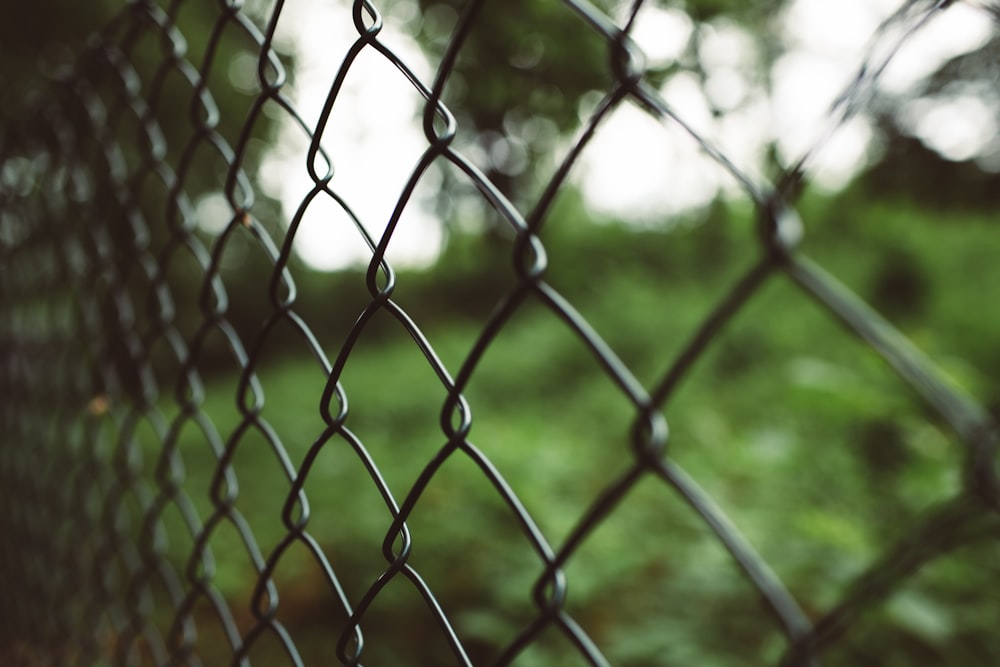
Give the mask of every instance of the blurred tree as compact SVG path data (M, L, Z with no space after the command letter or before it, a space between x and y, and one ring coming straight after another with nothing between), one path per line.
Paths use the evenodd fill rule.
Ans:
M488 157L485 173L508 196L516 196L516 188L525 186L542 151L551 150L552 128L563 134L579 125L577 110L581 97L591 90L606 90L611 82L608 74L606 41L586 27L582 19L562 3L517 0L508 3L484 2L465 41L445 93L446 102L461 114L461 119L473 128L474 140ZM417 0L423 15L433 18L422 22L419 37L436 62L449 42L454 23L468 3L463 0ZM432 20L443 15L454 20ZM537 125L538 119L543 119L549 124Z
M461 51L445 94L445 101L460 114L460 128L469 128L467 140L478 148L487 176L508 196L521 203L538 189L539 169L556 149L557 139L573 132L580 124L581 105L589 94L605 92L613 85L608 40L588 27L569 2L517 0L482 3ZM637 22L642 22L646 14L665 9L686 13L695 27L682 54L672 63L654 63L645 75L655 87L681 72L705 83L711 72L713 53L706 40L719 28L735 28L753 42L758 70L750 83L770 95L774 64L787 48L780 19L792 0L715 0L665 1L640 3L606 0L594 4L623 25L629 12L638 4ZM998 147L984 151L973 165L961 166L918 139L911 124L906 123L904 100L880 94L865 112L875 114L884 150L873 160L874 187L892 189L904 187L923 196L965 200L962 190L969 187L968 203L979 201L993 186L990 164L999 163ZM985 90L997 79L998 46L996 38L978 49L947 61L909 96L943 99L960 91ZM463 0L415 0L423 17L418 34L433 63L438 61L462 13L472 4ZM920 188L920 183L939 182L945 170L955 182L951 188ZM987 95L983 98L1000 118L1000 104ZM730 109L711 108L717 116L740 110L738 106ZM770 151L773 172L780 170L775 151ZM753 102L749 95L740 104Z
M1000 128L1000 97L996 93L996 84L1000 76L1000 34L995 34L980 47L949 59L904 97L883 94L874 105L876 118L885 141L884 150L861 183L870 196L904 196L937 209L989 210L995 207L1000 186L1000 142L990 128ZM983 139L979 147L966 156L947 156L920 134L919 123L913 123L913 102L923 106L925 111L955 103L968 104L973 98L987 107L992 118L981 119ZM956 124L964 121L947 113Z
M491 181L516 201L533 190L539 176L536 170L554 150L558 138L576 131L588 110L580 105L588 94L604 94L615 84L611 63L613 43L591 27L569 2L526 0L507 2L484 2L480 8L464 43L444 95L447 103L460 114L461 125L471 126L474 141L487 159L485 170ZM768 16L782 7L785 0L757 0L748 3L725 0L700 0L688 3L658 2L646 5L686 10L698 23L725 17L746 26L765 45L770 44ZM416 0L423 18L418 36L434 62L438 62L462 13L472 4L464 0ZM697 34L677 62L650 67L646 77L655 84L681 69L695 71L703 80L704 71L698 55ZM612 0L601 0L594 5L623 24L634 3Z
M226 190L234 150L240 150L240 170L250 177L235 184L234 206L245 205L264 230L281 230L278 205L253 188L252 179L274 124L274 116L251 111L261 88L256 82L257 38L220 2L132 2L101 0L86 4L56 0L38 5L14 4L0 23L0 73L6 83L0 91L0 156L10 174L30 163L45 165L37 196L47 196L46 216L66 217L71 214L53 204L66 194L43 191L60 186L59 170L68 170L92 191L86 206L72 210L76 226L69 219L51 220L53 230L66 227L95 262L86 275L66 276L87 282L102 315L108 355L126 392L139 392L141 368L135 354L149 355L145 362L176 364L169 344L159 344L166 327L173 327L190 340L217 298L205 289L205 267L220 227L229 226L218 266L224 272L239 269L262 280L240 282L237 293L254 292L256 299L232 298L225 314L247 341L260 325L272 262L248 225L240 224L239 210L214 210L217 220L205 220L197 205L203 197ZM209 368L231 357L209 347L197 359ZM249 85L236 67L240 62L253 70ZM148 350L120 343L139 337ZM38 229L42 220L28 219L19 224ZM209 338L210 345L225 345L218 336ZM206 232L206 221L217 229Z
M72 2L68 0L54 0L43 3L12 3L6 8L0 26L0 78L5 84L0 88L0 123L5 124L20 117L25 111L25 104L39 88L39 81L52 75L58 68L68 65L85 42L86 37L103 26L121 4L114 0L96 0L86 3Z

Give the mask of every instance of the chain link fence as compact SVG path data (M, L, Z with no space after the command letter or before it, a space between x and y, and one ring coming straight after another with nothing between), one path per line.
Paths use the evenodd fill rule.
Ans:
M959 557L956 606L971 604L986 628L1000 619L995 587L999 500L995 424L986 409L949 379L895 327L800 249L810 218L796 212L815 148L769 181L748 174L664 100L630 32L647 9L640 0L611 12L574 0L548 4L587 44L598 40L607 86L532 198L517 194L460 146L462 110L447 105L450 78L472 39L483 38L489 2L465 2L439 52L433 80L419 77L383 37L383 14L375 3L358 1L342 11L357 33L316 124L303 120L287 93L286 59L274 46L285 2L268 8L145 0L128 3L2 135L0 209L2 252L0 511L0 660L4 665L397 664L903 664L946 661L942 654L905 652L879 614L929 565ZM956 479L947 494L931 494L821 596L785 584L786 554L800 548L823 577L843 555L805 548L793 525L740 525L739 495L709 493L714 472L681 466L685 445L668 426L685 407L681 391L740 312L752 306L776 279L794 287L784 298L825 311L824 327L851 332L895 371L908 415L948 432L954 457L933 462ZM757 223L738 226L749 264L726 266L724 286L706 296L696 319L661 320L684 336L665 367L619 349L614 334L587 317L554 275L572 263L545 227L579 160L611 114L623 106L637 107L704 153L737 187ZM351 169L321 142L342 85L362 56L390 63L421 98L424 147L382 233L352 209L334 170ZM491 220L491 278L486 287L440 283L463 298L408 297L424 274L395 270L386 253L418 190L435 167L449 174L435 186L476 200ZM959 2L906 2L873 35L867 61L830 111L827 137L871 101L879 75L911 36ZM536 430L503 430L533 409L510 399L521 390L575 396L567 386L544 386L544 367L561 361L536 357L526 312L553 321L581 376L601 376L602 396L535 415ZM370 260L365 273L312 274L294 257L293 241L309 210L323 200L339 210L341 236L362 239ZM312 182L297 211L286 217L254 180L276 119L297 128L310 144L300 168ZM523 387L490 387L491 349L514 347ZM442 308L469 308L459 339L433 327ZM253 84L235 91L227 60L253 54ZM224 215L207 234L199 202L212 192L225 198ZM986 654L999 647L994 637L950 625L953 636ZM931 603L919 608L928 637L950 631ZM308 376L281 375L283 359L309 357ZM777 467L761 484L781 487L803 471ZM586 440L575 426L599 421L614 435ZM407 433L381 428L390 418L422 424ZM658 308L671 310L671 281L664 275ZM770 530L788 549L756 551ZM708 629L695 642L677 640L694 622ZM477 430L477 411L501 413ZM578 459L594 462L585 477L576 474ZM554 445L559 432L570 433L570 448ZM731 450L717 464L742 466ZM863 637L875 656L850 643ZM434 271L451 272L446 253ZM616 308L636 309L624 293ZM788 493L787 506L809 503ZM384 351L387 338L406 342Z

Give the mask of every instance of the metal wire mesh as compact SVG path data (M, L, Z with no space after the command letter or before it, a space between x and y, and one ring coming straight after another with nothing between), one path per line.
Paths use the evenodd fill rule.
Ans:
M611 665L594 620L580 622L571 605L572 568L590 541L641 483L669 489L725 550L745 581L748 604L759 602L783 638L775 663L811 666L920 567L964 545L997 536L1000 496L996 468L996 426L984 408L948 381L901 333L799 249L803 228L795 205L812 151L770 183L748 175L666 103L650 80L630 32L645 3L636 0L615 19L584 1L564 0L558 9L576 17L579 32L606 43L608 87L535 201L518 205L454 144L459 122L443 100L452 72L481 16L484 1L466 3L430 81L422 80L380 37L384 19L376 4L358 0L343 17L354 22L358 38L331 82L332 92L315 128L302 119L285 93L285 67L272 42L285 5L280 1L260 20L237 3L219 3L213 25L199 28L205 42L191 46L181 27L186 3L130 2L89 45L69 73L46 89L27 118L6 128L2 138L2 396L0 585L4 617L0 637L5 664L363 664L376 642L392 644L394 636L365 636L386 597L416 594L433 621L418 640L445 645L441 664L527 664L536 645L555 641L563 664ZM920 518L823 609L805 609L709 494L672 456L666 414L678 387L732 319L772 276L787 277L802 300L816 303L879 354L961 443L964 466L960 491ZM543 229L572 168L609 115L622 105L636 105L667 127L680 128L742 189L758 216L755 264L735 279L656 382L646 383L551 281ZM588 372L607 376L609 401L625 400L632 424L620 432L618 469L605 471L558 540L544 529L501 470L474 442L474 409L466 394L490 348L509 334L520 312L542 306L585 348ZM395 294L400 286L385 253L415 189L432 165L444 165L510 229L508 282L456 364L447 362ZM461 601L440 601L413 555L421 547L413 516L439 505L428 499L443 468L457 464L490 489L494 510L517 529L504 538L529 550L520 572L493 575L531 584L515 592L532 604L515 633L492 637L485 653L460 617ZM342 83L361 54L382 57L399 70L422 99L426 146L381 238L352 213L320 141ZM418 448L400 446L376 456L352 427L351 389L343 376L373 328L385 323L408 336L436 380L439 394L439 440L410 478L390 480L380 471L388 456L413 456ZM331 309L346 308L352 322L339 341L317 335L299 313L291 241L310 206L325 198L346 212L371 252L363 299L356 309L329 295ZM278 224L274 202L260 201L250 176L267 112L294 121L311 142L305 164L313 186L288 224ZM950 1L906 3L873 37L870 58L830 113L830 134L869 99L876 79L911 33L949 9ZM307 444L270 426L264 358L283 345L310 353L321 384L269 390L316 407ZM315 537L317 523L370 508L382 555L370 580L345 581L347 553L372 562L378 557L360 545L323 545ZM230 85L215 75L228 42L255 52L258 89L241 98L239 135L224 137L215 94ZM347 497L342 507L310 506L308 487L327 451L336 449L377 494L381 509ZM283 506L268 508L282 538L263 545L252 501L265 485L238 464L248 447L268 452ZM320 649L306 648L289 618L290 569L308 570L326 605L300 613L320 630ZM229 215L221 233L209 238L197 227L194 199L210 190L224 193ZM208 406L219 386L202 380L220 368L238 377L225 398L235 419L224 424ZM248 564L245 600L225 596L219 556ZM239 244L257 263L227 272L226 257ZM232 303L253 285L251 317ZM404 636L414 619L398 619L394 627ZM671 528L651 526L646 540ZM556 428L574 416L555 415Z

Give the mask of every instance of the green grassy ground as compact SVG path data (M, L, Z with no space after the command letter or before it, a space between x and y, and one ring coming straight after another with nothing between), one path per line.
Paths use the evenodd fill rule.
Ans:
M699 361L664 409L671 431L668 453L712 495L812 616L824 612L877 556L904 536L919 516L958 491L963 458L960 444L883 362L780 274L770 279ZM650 476L641 481L568 563L568 609L616 665L702 664L723 666L774 662L785 647L780 632L719 544L671 490ZM489 348L466 393L473 415L470 439L494 464L556 549L600 491L633 461L628 438L634 411L568 328L535 300L519 311ZM1000 302L1000 237L986 216L922 211L904 203L859 204L846 195L841 202L806 200L807 252L880 310L964 388L988 406L1000 399L995 304ZM756 257L750 220L737 209L704 224L665 233L608 227L554 228L546 234L552 284L570 299L648 388L658 380L692 331ZM472 460L458 452L436 474L407 522L413 538L412 564L434 591L477 663L490 660L536 614L529 591L543 569L513 516ZM997 544L963 550L934 563L865 615L857 629L829 653L832 664L968 664L1000 651L995 632L1000 609L980 591L999 575ZM351 403L346 425L360 440L399 503L445 440L438 419L447 394L406 331L381 314L346 363L341 383ZM392 517L349 441L335 434L324 443L304 483L312 513L306 529L324 549L354 604L387 566L380 549ZM400 276L397 294L453 375L474 342L494 297L513 284L504 251L469 240L456 244L442 263L453 270ZM261 419L280 438L294 474L324 429L318 406L326 377L314 358L267 348L257 373L265 395ZM367 664L451 664L425 603L403 578L393 581L365 619ZM330 659L344 619L306 548L296 544L282 557L275 576L281 597L278 614L304 653ZM238 439L231 462L240 486L235 504L251 526L265 559L286 534L280 515L291 486L268 439L252 426ZM248 608L255 573L235 530L223 523L212 536L216 585L237 608ZM198 430L188 423L179 436L188 493L205 516L215 458ZM239 429L235 374L210 377L202 408L225 442ZM516 665L583 665L560 635L550 630ZM319 339L333 355L356 309L320 319ZM304 303L336 303L328 285L361 279L342 276L306 280ZM190 549L171 515L165 514L174 552Z

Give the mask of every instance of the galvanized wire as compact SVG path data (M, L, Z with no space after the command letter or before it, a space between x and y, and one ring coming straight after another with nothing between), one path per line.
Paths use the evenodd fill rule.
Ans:
M634 0L618 20L584 1L563 0L564 11L579 15L579 31L597 35L607 44L610 85L533 205L517 206L455 142L459 123L442 98L486 1L466 2L432 80L424 81L380 37L384 19L376 3L357 0L350 9L358 37L335 76L316 125L305 122L285 92L286 69L272 42L286 3L279 0L262 21L235 3L220 2L206 41L191 54L178 22L186 3L130 2L89 45L66 76L50 84L21 123L5 128L0 146L2 233L2 390L0 589L5 593L0 641L11 664L204 664L197 638L205 624L219 629L230 664L248 665L257 644L276 640L292 665L307 664L278 611L282 609L276 571L291 549L306 549L329 589L330 657L347 666L366 661L365 622L387 587L404 582L423 598L456 665L473 665L465 639L411 560L415 538L407 524L435 476L448 461L467 460L489 484L536 558L539 573L529 594L537 611L514 637L499 637L493 665L513 664L544 635L556 631L584 664L609 665L611 660L568 608L568 564L641 480L656 480L678 495L729 554L785 636L784 665L814 665L857 619L922 565L983 535L997 536L1000 495L996 467L996 425L979 403L959 390L892 325L798 249L803 230L794 201L813 155L853 113L865 106L889 61L914 32L954 3L908 2L873 35L868 61L838 100L817 142L770 183L746 173L667 102L652 84L630 32L645 3ZM707 491L671 457L666 405L722 330L767 281L783 276L882 356L965 447L966 472L961 493L909 528L908 536L860 575L835 605L810 615ZM667 127L680 127L746 193L759 216L758 261L732 284L656 383L648 387L547 277L550 266L541 233L573 167L613 111L634 103ZM562 322L631 407L630 460L594 492L565 539L553 543L493 461L472 442L473 409L465 395L485 355L528 303L540 303ZM447 164L511 230L512 287L499 299L461 363L449 368L413 317L394 298L398 276L385 254L413 192L432 165ZM381 236L373 234L333 185L333 162L320 145L343 83L360 55L376 54L396 67L424 100L422 125L427 144ZM407 488L390 487L360 436L347 427L349 392L341 381L354 352L377 318L389 317L408 335L447 395L439 413L443 443ZM299 314L291 246L308 208L326 197L346 211L370 251L365 304L341 343L321 340ZM323 449L347 447L364 467L390 518L382 545L381 574L356 596L339 578L337 565L309 529L312 512L305 486ZM302 397L318 405L323 428L299 462L263 415L267 385L260 380L260 360L281 328L290 328L326 378L322 395ZM313 186L287 224L261 218L247 156L266 108L276 108L311 140L304 165ZM260 438L289 487L280 515L285 537L266 550L236 502L255 482L241 477L233 462L243 438ZM258 92L247 100L238 136L223 137L216 97L227 85L212 75L226 39L250 45L258 60ZM247 238L269 272L253 329L232 321L229 292L237 290L222 264L236 236ZM235 533L256 575L250 609L238 609L219 591L213 541L223 531ZM236 426L222 432L205 407L204 370L210 364L236 374ZM195 428L217 462L207 499L186 485L180 433ZM231 216L219 236L208 240L196 230L193 198L214 187L224 194ZM180 87L190 100L182 145L164 128L166 101ZM196 295L177 287L177 271L198 273ZM191 544L180 563L167 544ZM190 328L180 310L197 313Z

